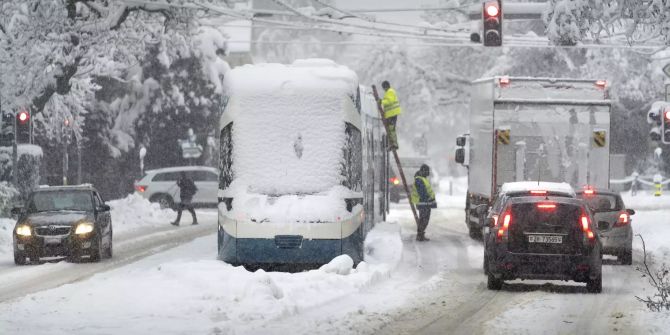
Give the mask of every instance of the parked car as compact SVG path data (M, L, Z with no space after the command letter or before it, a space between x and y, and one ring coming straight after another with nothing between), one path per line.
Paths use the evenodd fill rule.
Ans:
M42 187L30 194L25 207L12 208L12 214L19 217L13 231L14 262L18 265L26 264L28 258L32 261L37 262L43 257L67 257L74 261L79 261L82 257L86 257L93 261L98 261L103 257L112 257L113 251L113 231L109 206L104 201L96 189L89 185L73 186Z
M174 208L176 203L180 203L179 193L179 189L176 184L181 172L185 172L195 183L198 190L192 200L193 205L204 207L212 207L217 205L218 201L218 171L214 168L203 166L185 166L181 167L174 167L151 170L146 171L144 176L134 184L136 192L152 202L156 202L160 204L161 208Z
M594 221L602 241L604 254L613 255L624 265L632 265L632 247L633 233L631 216L635 214L634 210L626 208L620 195L614 192L605 190L599 190L587 189L577 192L577 197L584 200L594 214Z
M536 196L540 197L553 196L561 196L575 198L576 194L572 187L568 183L545 182L511 182L503 184L500 188L498 192L494 197L491 206L481 205L474 209L487 216L480 215L476 215L481 218L486 218L480 221L478 226L474 227L469 227L470 237L475 239L484 236L489 233L489 228L494 225L508 199L517 197L528 196Z
M599 293L602 289L602 246L597 233L592 224L593 216L584 202L580 199L556 196L539 197L535 196L510 198L505 205L500 216L488 237L485 249L487 287L492 290L500 290L505 280L524 279L555 280L572 280L578 282L585 282L588 292Z

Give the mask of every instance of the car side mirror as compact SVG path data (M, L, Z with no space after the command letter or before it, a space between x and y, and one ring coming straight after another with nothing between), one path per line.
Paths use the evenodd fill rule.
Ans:
M635 210L631 209L627 209L626 211L628 214L629 215L635 215L636 211L635 213Z
M15 207L11 209L11 212L10 212L13 219L17 219L20 216L24 214L25 214L25 208L23 207Z
M106 212L111 210L111 207L110 206L106 204L103 204L99 206L98 211L102 212Z

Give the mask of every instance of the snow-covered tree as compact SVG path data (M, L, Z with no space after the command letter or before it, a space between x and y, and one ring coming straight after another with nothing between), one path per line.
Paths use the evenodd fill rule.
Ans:
M670 2L663 0L637 1L625 0L550 0L544 14L547 36L553 43L561 45L573 45L586 38L596 40L604 36L612 36L623 33L629 42L647 41L654 39L661 39L666 45L670 45Z

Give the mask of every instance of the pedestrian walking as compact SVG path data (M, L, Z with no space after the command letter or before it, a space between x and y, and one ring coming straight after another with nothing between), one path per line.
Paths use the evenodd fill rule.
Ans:
M170 223L173 225L178 226L182 215L182 211L186 209L191 213L193 220L193 225L198 224L196 215L191 201L197 190L197 188L193 180L188 177L184 171L180 172L180 177L176 184L179 188L181 202L179 203L178 208L177 217L175 221Z
M395 90L389 85L391 84L387 81L382 82L382 87L385 92L384 96L381 101L381 104L384 111L384 118L386 121L388 129L388 150L397 150L398 148L396 125L398 116L400 115L402 111Z
M430 167L424 163L415 174L415 181L412 188L410 201L415 205L419 213L419 222L417 228L417 235L416 240L419 241L430 241L425 235L425 231L428 225L430 217L431 209L437 207L435 199L435 195L428 179L430 172Z

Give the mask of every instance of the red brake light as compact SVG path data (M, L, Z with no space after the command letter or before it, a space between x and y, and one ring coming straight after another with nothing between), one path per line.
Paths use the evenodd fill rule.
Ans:
M595 237L595 236L590 226L590 221L588 216L583 213L580 218L580 221L582 230L586 235L589 241L592 241Z
M596 192L592 189L585 189L583 193L586 195L594 195L595 193Z
M530 193L532 195L546 195L547 193L547 191L545 190L531 190Z
M665 119L670 120L670 110L666 111L664 113Z
M629 223L630 222L630 218L627 212L623 211L625 212L621 212L616 223L615 222L614 227L620 227L625 225Z
M400 183L399 179L397 177L394 177L390 178L391 183L394 185L399 185Z
M136 191L141 192L139 193L145 192L147 187L142 185L135 185L135 187Z
M543 210L552 210L556 209L556 204L552 203L539 203L537 206L538 209Z
M497 241L502 241L503 237L505 233L508 229L512 219L510 211L507 211L504 216L502 226L498 229L497 236Z
M605 88L607 85L607 81L605 80L597 80L595 83L596 86L600 88Z
M506 86L510 84L510 80L509 77L503 77L499 78L499 85L502 87Z

